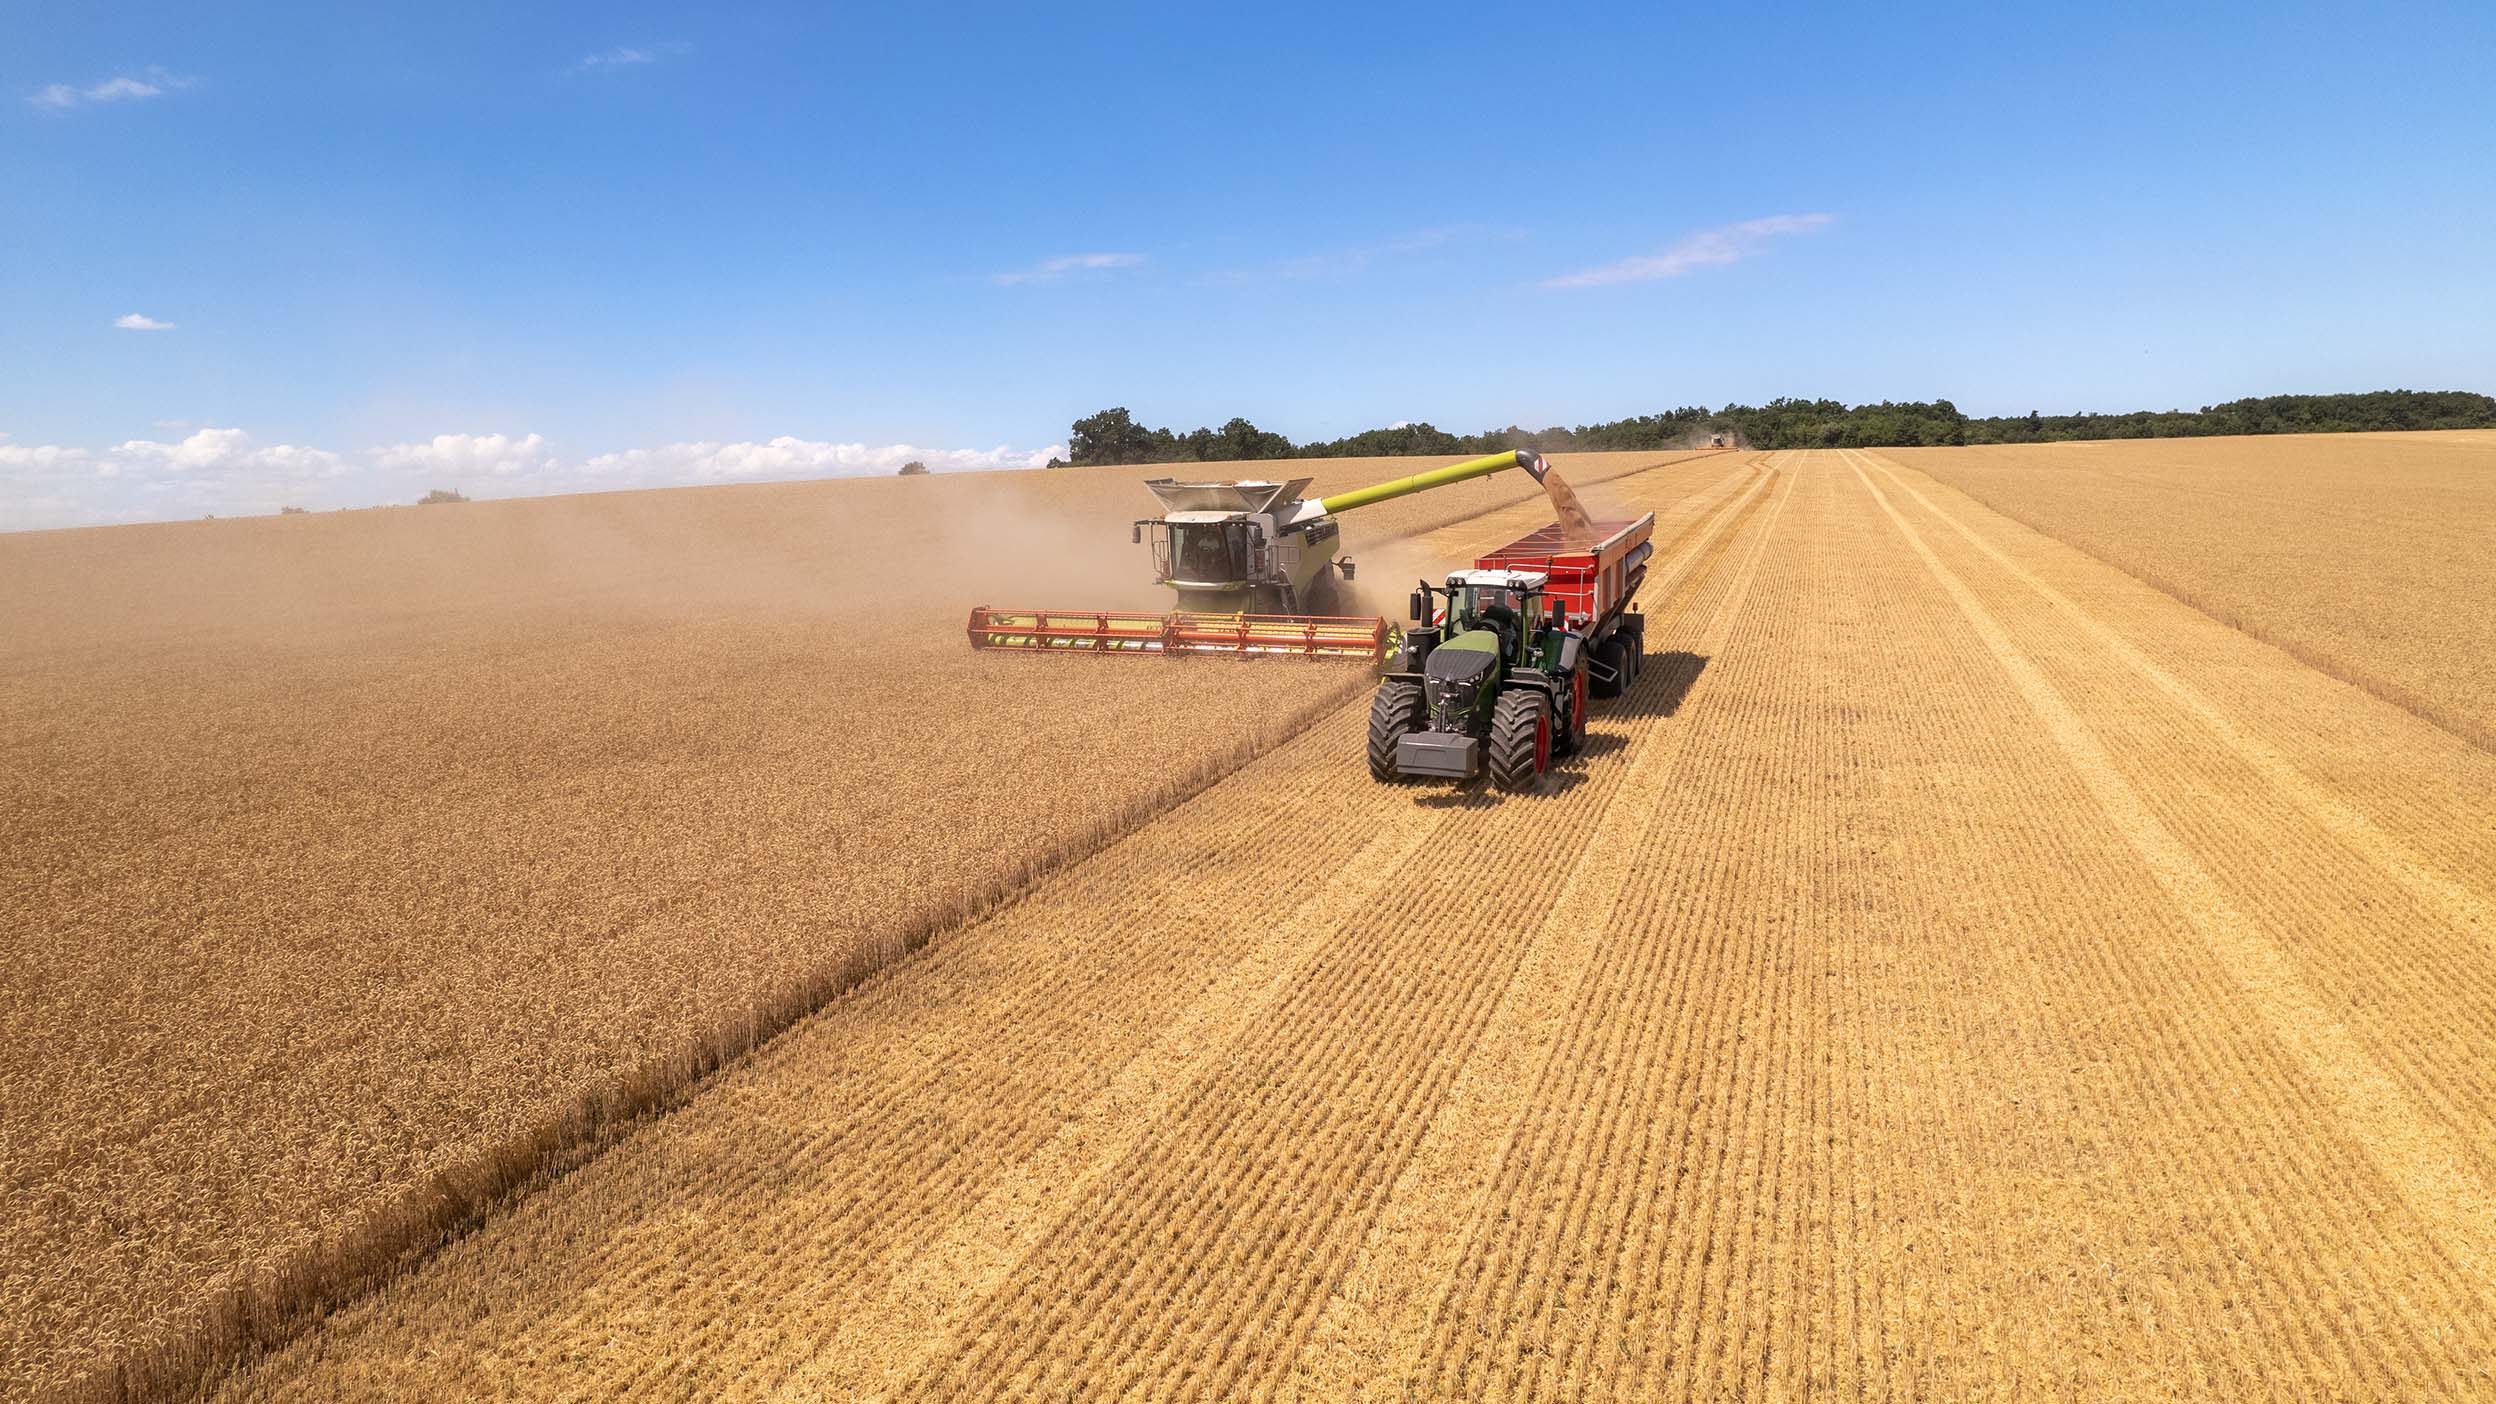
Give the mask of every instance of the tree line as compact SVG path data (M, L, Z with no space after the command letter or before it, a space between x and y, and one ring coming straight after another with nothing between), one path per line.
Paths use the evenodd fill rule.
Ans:
M1101 411L1072 424L1068 458L1051 466L1402 455L1477 455L1519 448L1545 451L1653 450L1705 446L1715 439L1752 449L1903 447L2077 440L2496 427L2496 398L2471 392L2386 390L2348 394L2267 396L2184 410L1985 417L1966 416L1947 400L1849 405L1836 400L1780 398L1759 406L1690 407L1603 423L1529 430L1514 425L1461 436L1422 422L1370 430L1336 439L1298 443L1237 416L1217 429L1181 431L1143 426L1123 407Z

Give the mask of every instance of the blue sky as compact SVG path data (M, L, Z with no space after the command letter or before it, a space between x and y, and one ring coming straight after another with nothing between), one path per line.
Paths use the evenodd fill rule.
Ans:
M2496 390L2496 7L2113 6L2067 16L2033 7L1513 6L515 7L450 3L347 15L330 6L2 6L0 29L0 528L403 500L434 484L490 494L891 469L904 452L950 469L1045 459L1075 417L1115 403L1182 429L1240 414L1301 439L1413 419L1457 429L1580 421L1783 394L1953 399L1971 412L2186 407L2248 393L2393 387Z

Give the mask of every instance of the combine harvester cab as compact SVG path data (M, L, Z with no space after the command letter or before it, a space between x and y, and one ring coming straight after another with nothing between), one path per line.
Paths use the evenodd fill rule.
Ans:
M1342 556L1338 513L1521 466L1540 482L1548 469L1540 454L1516 451L1496 454L1321 499L1301 497L1312 479L1201 482L1159 479L1145 483L1164 507L1164 516L1136 520L1131 540L1151 545L1156 583L1175 592L1177 609L1168 613L974 608L966 629L973 649L1345 659L1381 666L1397 645L1399 633L1385 618L1336 614L1337 577L1353 579L1355 563Z
M1413 622L1374 698L1365 756L1374 779L1472 779L1486 773L1502 790L1532 790L1556 757L1576 752L1584 739L1589 697L1615 698L1638 676L1644 652L1643 617L1632 608L1652 551L1653 515L1594 523L1589 539L1573 544L1557 522L1477 559L1473 568L1450 573L1443 586L1422 582L1410 602Z

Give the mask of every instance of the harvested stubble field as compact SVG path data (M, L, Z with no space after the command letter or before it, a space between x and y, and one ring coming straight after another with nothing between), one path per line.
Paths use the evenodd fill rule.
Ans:
M2496 523L2496 430L2365 435L2363 452L2351 452L2347 435L2308 435L1897 451L1894 456L2017 521L2065 541L2304 661L2496 749L2496 552L2490 549L2491 523Z
M2270 607L2215 577L2200 608L1991 510L1947 482L1954 458L1836 452L1698 460L1613 480L1608 505L1658 511L1646 674L1540 796L1374 786L1359 771L1360 706L1327 708L1283 743L878 974L460 1240L223 1382L224 1400L1041 1398L2467 1397L2496 1388L2496 755L2211 616ZM1410 553L1453 557L1538 519L1533 503L1430 533ZM2426 630L2483 608L2448 574L2387 605ZM2341 437L2342 466L2406 452L2405 440ZM2466 447L2451 472L2486 475L2496 454ZM1053 660L1131 676L1133 660Z
M153 1392L291 1325L511 1191L593 1152L621 1123L881 964L1200 787L1366 686L1359 670L972 655L961 630L972 603L1153 605L1148 564L1124 527L1152 505L1134 468L705 489L0 537L0 748L0 1188L0 1396ZM1517 503L1535 490L1516 474L1374 508L1351 539L1363 547ZM1410 459L1305 465L1338 486L1413 471ZM1586 455L1570 469L1593 483L1674 455Z

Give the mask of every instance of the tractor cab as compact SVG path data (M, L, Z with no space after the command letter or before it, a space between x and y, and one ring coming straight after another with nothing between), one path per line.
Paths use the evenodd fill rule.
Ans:
M1502 656L1514 664L1523 664L1538 632L1545 626L1544 591L1548 577L1540 573L1500 569L1472 569L1450 574L1446 589L1448 600L1443 637L1452 639L1469 630L1487 630L1499 635Z

